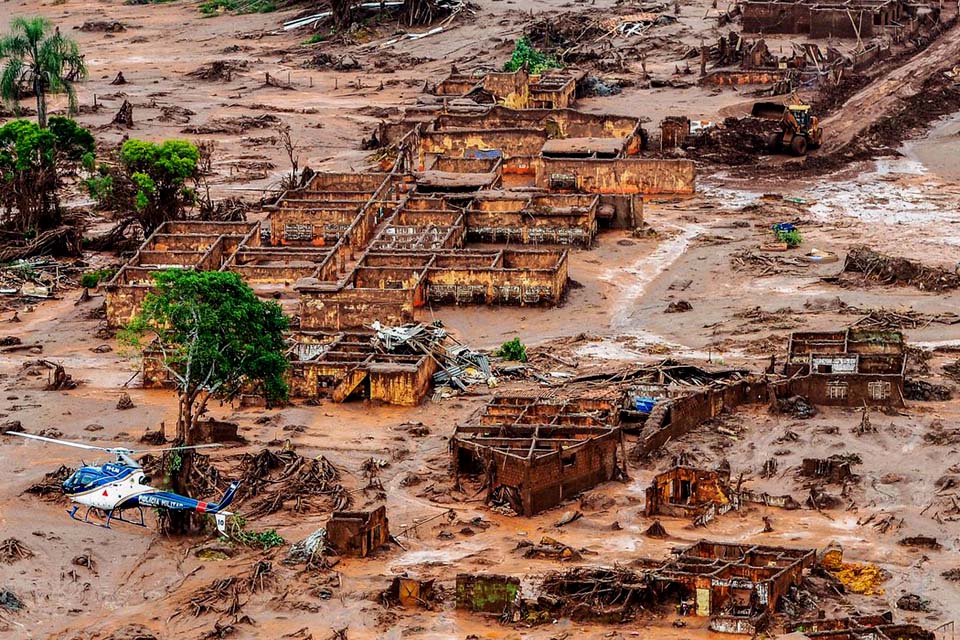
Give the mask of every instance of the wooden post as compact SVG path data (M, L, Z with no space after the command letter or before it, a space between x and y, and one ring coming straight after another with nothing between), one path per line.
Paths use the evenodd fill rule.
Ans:
M701 56L700 65L700 75L701 77L706 75L707 56L707 52L704 41L705 40L701 39L700 52Z

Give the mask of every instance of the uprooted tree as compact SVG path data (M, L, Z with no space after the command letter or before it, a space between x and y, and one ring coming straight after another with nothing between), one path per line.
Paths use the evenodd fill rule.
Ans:
M82 230L76 225L65 224L59 198L63 176L76 171L83 165L92 163L95 144L93 135L70 119L56 116L49 119L49 128L42 128L34 122L21 119L11 121L0 127L0 225L0 244L4 245L3 261L25 256L41 251L62 253L78 251Z
M36 100L38 124L45 129L47 125L47 112L46 97L48 93L62 93L67 95L69 114L77 110L77 98L73 83L85 77L87 73L83 57L76 42L61 35L47 18L37 17L30 18L18 17L12 20L9 34L0 38L0 58L6 63L0 76L0 97L18 110L20 98L33 94Z
M289 324L277 303L260 301L251 289L235 273L168 270L155 274L155 290L147 296L140 311L120 337L149 358L156 358L174 381L179 403L176 437L177 445L196 444L199 418L206 412L210 400L229 401L242 392L261 392L269 402L280 402L287 398L287 386L283 375L287 367L283 335ZM182 450L170 459L169 478L172 489L185 495L191 495L192 450ZM185 533L191 530L190 513L170 512L164 526L172 533Z

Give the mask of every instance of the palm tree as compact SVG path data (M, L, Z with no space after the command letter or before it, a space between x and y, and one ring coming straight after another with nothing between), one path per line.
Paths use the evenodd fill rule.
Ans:
M46 93L64 93L68 96L69 112L74 113L77 108L77 98L73 82L83 78L88 74L76 41L61 36L58 28L54 29L51 21L41 17L26 18L18 17L11 21L10 34L0 38L0 58L6 62L0 77L0 98L18 109L20 97L32 91L36 96L38 124L44 128L47 124Z

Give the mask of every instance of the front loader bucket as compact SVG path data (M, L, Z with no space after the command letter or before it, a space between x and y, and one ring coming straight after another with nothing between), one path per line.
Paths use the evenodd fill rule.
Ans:
M786 106L780 103L766 102L758 102L753 105L751 115L754 117L777 120L781 119L786 110Z

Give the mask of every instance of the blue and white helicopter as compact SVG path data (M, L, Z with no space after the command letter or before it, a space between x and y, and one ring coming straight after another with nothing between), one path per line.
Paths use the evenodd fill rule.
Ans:
M149 480L142 468L131 456L138 453L152 453L164 451L218 447L214 444L139 450L116 447L111 448L101 447L19 432L8 431L4 434L83 449L107 452L116 456L115 462L94 466L82 466L66 479L62 486L64 492L75 505L68 513L74 520L108 528L112 520L145 527L143 507L157 507L172 510L190 510L214 516L220 534L226 535L226 517L233 514L225 510L232 501L238 487L238 482L231 483L219 502L205 502L149 486ZM88 519L92 511L105 513L106 521L102 524ZM124 518L124 510L137 509L139 520ZM81 506L88 507L83 518L78 517L77 513Z

